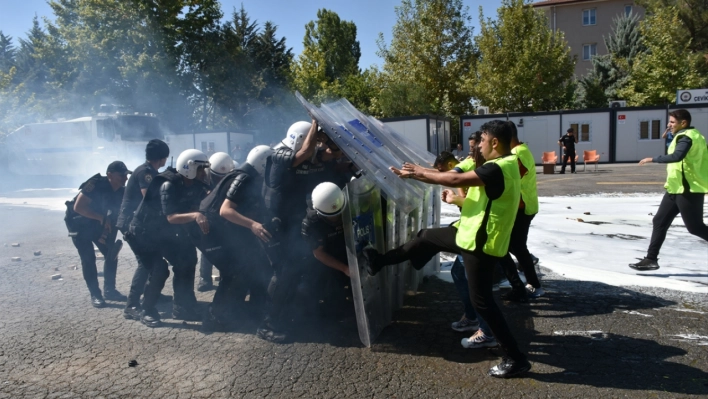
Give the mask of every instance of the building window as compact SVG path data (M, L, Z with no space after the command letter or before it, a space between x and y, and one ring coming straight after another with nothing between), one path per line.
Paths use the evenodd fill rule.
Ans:
M207 141L201 141L201 148L202 152L206 153L215 151L215 142Z
M583 26L588 26L597 24L596 23L596 9L585 9L587 10L583 10Z
M590 122L580 122L576 123L571 123L570 126L578 136L578 142L590 142L591 125Z
M625 11L625 16L629 16L632 12L632 5L625 5L624 9Z
M661 132L662 120L640 120L639 123L639 136L640 140L657 140L661 139L662 131Z
M583 60L587 61L591 59L592 57L596 55L596 43L592 43L594 44L584 44L583 47Z

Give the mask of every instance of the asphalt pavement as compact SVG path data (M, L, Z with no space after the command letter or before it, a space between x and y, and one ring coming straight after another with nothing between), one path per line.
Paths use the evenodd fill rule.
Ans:
M463 310L452 285L435 277L426 278L417 294L410 296L371 348L364 348L359 342L353 318L347 313L321 318L311 314L295 316L293 342L273 345L254 336L256 321L244 317L233 332L205 334L199 331L199 323L169 319L170 302L160 303L166 326L153 330L122 317L122 302L110 302L105 309L92 309L81 273L78 255L66 233L61 212L0 204L0 304L0 398L104 398L163 397L173 398L280 397L330 398L339 397L397 397L582 398L609 397L642 398L706 397L708 393L708 298L702 295L659 289L614 286L569 280L541 268L540 275L548 294L527 304L499 303L522 349L527 352L534 368L524 377L502 381L485 376L487 370L501 359L497 349L470 350L462 348L459 341L468 335L450 330L450 323L460 318ZM598 171L560 174L538 174L540 196L661 192L666 170L662 165L599 164ZM117 283L119 291L127 293L136 262L127 245L120 255ZM212 300L213 291L196 295L203 307ZM168 281L164 293L171 295L171 285Z

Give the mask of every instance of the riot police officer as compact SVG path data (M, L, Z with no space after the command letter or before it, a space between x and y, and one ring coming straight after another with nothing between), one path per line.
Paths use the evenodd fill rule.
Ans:
M313 119L311 123L302 121L294 123L288 130L286 137L274 150L274 154L268 158L264 174L263 197L265 208L265 221L279 220L281 233L277 240L283 243L280 257L273 262L274 274L268 289L271 300L269 313L265 321L258 330L257 335L263 339L275 342L283 342L286 337L283 331L288 315L288 308L302 272L303 258L306 254L297 243L301 242L300 227L306 212L306 195L301 179L297 177L299 171L302 176L317 147L318 127L317 121Z
M341 214L346 204L346 197L340 188L332 182L325 182L318 185L312 192L312 200L313 208L308 210L307 214L302 223L302 234L312 250L312 254L316 261L314 267L307 272L312 276L309 280L316 282L312 286L322 313L340 314L341 308L351 296L348 261ZM354 310L352 305L349 310Z
M210 167L209 172L209 182L210 188L213 192L214 189L224 177L235 169L235 163L231 157L225 152L217 152L209 158ZM200 277L197 290L201 292L205 292L214 289L212 275L212 262L202 253L200 260Z
M165 258L173 267L174 302L172 314L174 318L186 320L199 320L193 287L197 258L195 246L190 242L187 231L180 226L195 222L204 233L209 232L209 224L206 216L198 212L199 203L206 195L208 187L205 182L209 163L205 154L198 150L190 149L181 153L177 159L176 168L170 168L153 179L129 227L131 245L136 255L150 271L150 275L145 286L141 322L149 327L157 327L161 325L160 316L155 307L161 291L169 275L169 270Z
M120 161L115 161L108 165L105 176L96 174L80 186L80 191L75 200L67 203L68 207L66 221L74 245L78 250L81 261L83 277L88 287L91 297L91 304L95 307L100 308L105 306L105 299L112 300L125 300L125 296L116 290L117 257L122 245L122 241L116 241L117 230L115 223L128 174L133 173ZM100 290L97 276L96 259L94 243L104 257L104 292Z
M146 162L137 167L132 174L127 183L120 208L117 224L118 229L125 235L129 236L128 228L139 205L144 197L153 178L159 174L158 170L165 166L169 153L169 147L163 140L153 139L148 142L145 150ZM140 316L140 306L139 301L148 278L149 272L142 263L141 259L137 257L137 267L134 274L124 313L124 318L139 320ZM126 239L130 246L131 240Z
M238 302L243 302L247 291L250 291L250 303L262 303L265 299L266 278L273 272L270 268L266 269L267 261L258 243L258 239L271 236L261 223L263 217L261 192L263 182L262 177L267 159L274 151L267 146L258 146L249 152L245 163L225 176L201 203L200 210L208 219L210 228L207 234L193 228L197 246L203 254L219 270L221 279L208 312L203 319L203 331L225 331L227 327L227 316Z

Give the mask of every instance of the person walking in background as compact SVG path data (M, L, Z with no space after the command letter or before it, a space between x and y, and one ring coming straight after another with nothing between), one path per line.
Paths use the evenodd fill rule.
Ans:
M647 255L637 263L629 264L630 268L641 271L655 270L659 268L658 255L669 228L675 217L680 214L687 229L690 233L708 241L708 228L703 221L703 208L705 195L708 191L708 151L705 138L698 130L691 126L691 115L686 109L679 109L669 113L669 126L674 134L674 138L668 150L668 154L651 158L645 158L640 161L639 166L648 163L667 163L667 179L665 184L666 192L653 219L653 229Z
M575 168L576 168L575 157L576 156L575 145L578 141L577 136L574 131L573 128L569 128L566 134L559 139L558 144L563 146L564 150L563 158L562 163L562 168L560 174L565 174L565 170L569 158L571 166L571 173L576 173Z

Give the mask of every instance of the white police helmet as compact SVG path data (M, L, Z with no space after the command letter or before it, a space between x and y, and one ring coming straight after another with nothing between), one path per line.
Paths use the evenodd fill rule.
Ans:
M253 148L248 154L246 159L246 163L252 166L256 170L259 175L263 175L266 167L267 160L275 151L269 147L265 145L260 145Z
M329 182L324 182L315 187L312 193L312 203L313 207L320 215L327 216L335 216L340 214L343 210L346 204L346 198L343 192L336 184Z
M286 138L281 142L286 146L296 152L300 150L309 131L312 125L311 122L300 121L295 123L290 126L287 132Z
M223 152L217 152L210 157L209 160L211 172L217 175L222 176L230 172L235 169L234 162L232 159L227 153Z
M178 157L176 163L177 172L188 179L196 179L198 168L201 167L209 168L209 161L207 156L201 151L194 149L189 149L182 152Z

